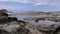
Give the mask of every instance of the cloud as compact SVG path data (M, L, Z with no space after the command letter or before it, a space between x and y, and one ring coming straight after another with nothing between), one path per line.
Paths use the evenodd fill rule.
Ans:
M37 6L60 6L60 4L59 0L36 0L34 4L32 5Z
M44 6L48 5L53 6L60 6L60 1L58 0L0 0L1 1L7 1L14 2L25 3L30 3L34 6L39 6L43 5Z
M35 3L37 4L33 4L33 6L46 6L47 5L48 6L50 4L46 3Z

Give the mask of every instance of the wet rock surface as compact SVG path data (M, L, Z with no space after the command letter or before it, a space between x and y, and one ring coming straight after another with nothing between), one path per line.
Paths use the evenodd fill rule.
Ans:
M49 20L51 19L47 20L44 18L27 18L29 19L25 18L24 20L19 20L15 17L8 17L8 14L5 12L4 11L7 11L5 10L1 10L2 12L0 12L0 34L60 34L60 25L59 20Z
M52 20L47 20L41 19L43 20L38 19L38 22L34 21L37 19L35 18L34 20L30 19L29 19L25 21L31 22L32 25L35 25L35 27L38 31L43 33L44 34L59 34L60 30L59 31L60 27L60 22L58 22L58 19L56 23L55 20L50 21Z

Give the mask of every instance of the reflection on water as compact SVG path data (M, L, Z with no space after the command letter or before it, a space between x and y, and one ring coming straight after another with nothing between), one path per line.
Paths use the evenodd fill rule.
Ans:
M34 15L33 17L32 15L12 15L11 17L17 17L18 18L18 20L24 20L25 18L28 18L28 20L31 24L33 24L33 25L45 25L48 26L48 25L55 24L56 22L53 21L50 21L50 20L45 20L45 21L41 20L39 22L35 22L34 19L30 19L30 18L34 18L34 17L42 17L42 15ZM30 19L30 20L29 20ZM58 22L59 23L59 22Z
M19 19L17 20L22 20L26 18L31 18L33 16L26 15L28 16L24 15L14 15L16 16L12 15L11 17L17 17Z

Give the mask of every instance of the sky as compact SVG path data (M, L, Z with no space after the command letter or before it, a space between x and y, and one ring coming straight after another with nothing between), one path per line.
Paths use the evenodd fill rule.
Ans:
M60 0L0 0L0 9L7 9L7 10L16 12L19 11L19 12L26 11L60 11Z

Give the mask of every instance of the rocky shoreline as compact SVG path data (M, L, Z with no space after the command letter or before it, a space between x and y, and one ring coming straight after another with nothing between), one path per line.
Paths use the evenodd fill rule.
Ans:
M55 20L56 19L52 20L54 19L50 20L50 19L47 20L43 18L30 18L32 19L28 18L27 18L23 20L19 20L15 17L7 17L10 15L5 12L6 11L8 10L0 10L1 11L0 14L0 34L60 34L60 24L57 19ZM52 23L52 24L51 25L51 23Z

